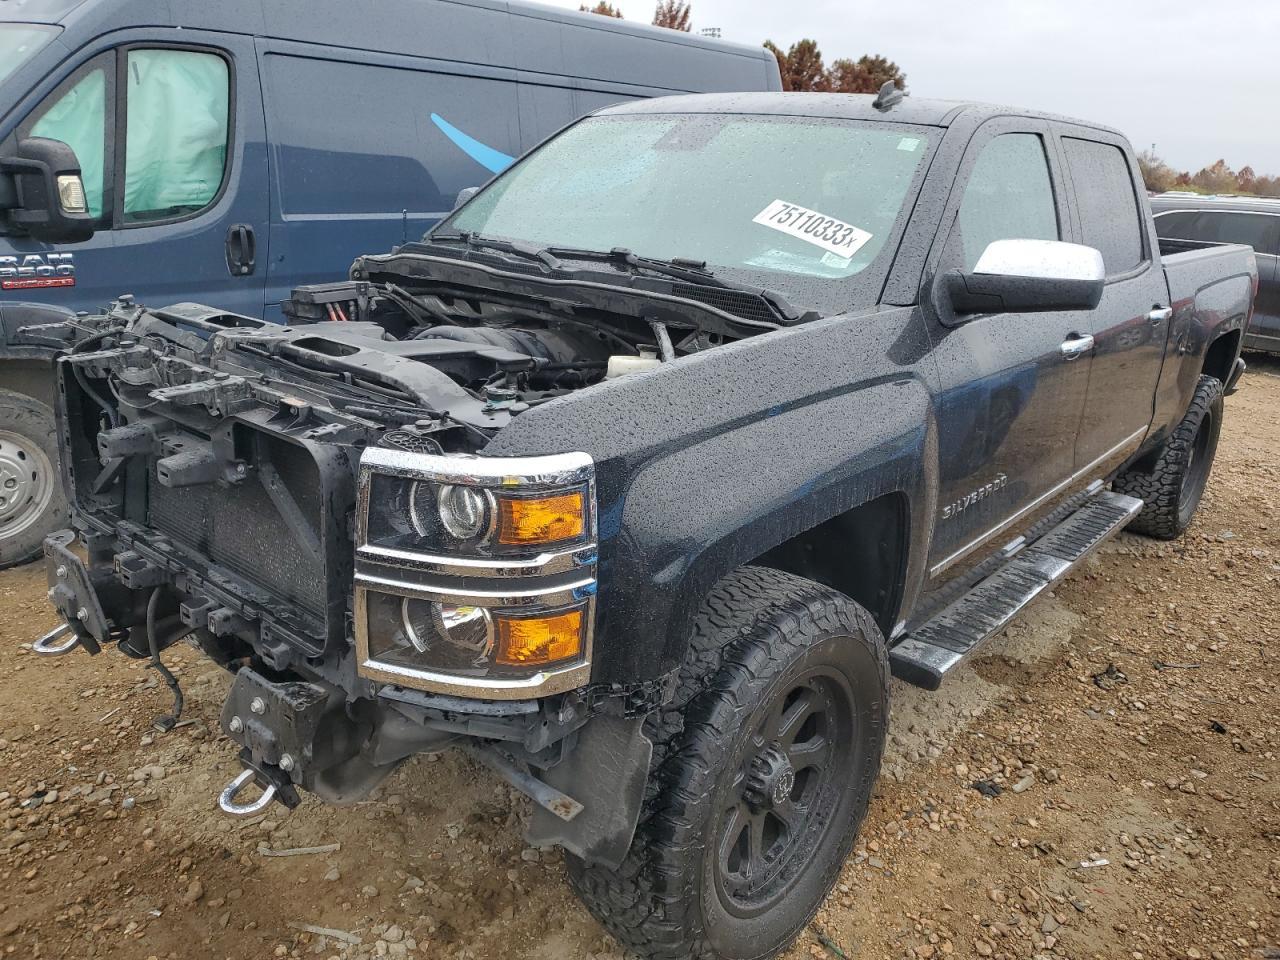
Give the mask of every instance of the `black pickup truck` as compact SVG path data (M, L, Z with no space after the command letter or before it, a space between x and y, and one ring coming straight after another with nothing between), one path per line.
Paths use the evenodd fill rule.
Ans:
M73 324L75 345L59 362L59 439L75 527L46 541L50 596L68 624L36 645L43 654L112 648L163 667L163 649L186 637L235 676L221 722L245 766L219 800L231 814L298 802L300 788L339 804L361 798L408 756L460 747L533 798L528 839L568 850L569 880L598 918L625 945L650 958L762 958L781 950L813 916L850 851L877 777L888 718L891 673L929 689L1122 527L1169 539L1187 529L1205 488L1258 279L1252 251L1229 245L1163 257L1133 154L1122 135L1090 124L1004 108L911 100L887 89L880 96L736 95L677 98L617 106L578 122L519 161L421 241L355 261L347 281L295 290L284 328L191 303L151 310L127 301Z

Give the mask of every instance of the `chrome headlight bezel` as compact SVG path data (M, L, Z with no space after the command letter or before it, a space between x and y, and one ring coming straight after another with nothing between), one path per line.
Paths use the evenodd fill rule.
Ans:
M533 558L550 551L561 552L595 542L594 469L586 454L567 454L548 457L503 459L437 455L371 448L361 458L358 544L413 555L485 560ZM575 535L537 545L502 540L499 519L509 505L563 495L579 496L584 515L573 514L580 528ZM449 498L457 499L460 494L471 498L476 516L472 529L464 529L448 518Z
M594 462L584 452L525 458L494 458L425 454L371 447L361 458L358 490L354 609L358 670L362 676L420 690L485 699L519 699L556 694L584 685L590 678L596 597L597 537ZM370 636L371 608L387 597L483 608L492 629L496 617L512 619L573 609L582 610L583 633L578 657L523 669L492 663L490 669L465 669L433 663L430 653L416 657L399 648L394 656L377 653L383 638ZM585 510L582 535L566 542L487 551L456 537L454 543L387 535L374 512L388 505L376 502L388 481L476 490L488 506L501 499L581 491ZM490 506L484 534L492 538L496 506ZM405 522L419 533L424 525L406 516Z

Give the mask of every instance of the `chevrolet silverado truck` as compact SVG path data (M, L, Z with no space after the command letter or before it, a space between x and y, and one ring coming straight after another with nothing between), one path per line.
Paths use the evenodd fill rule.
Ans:
M531 798L527 840L564 848L574 890L622 944L647 958L764 958L778 953L810 922L849 853L873 792L887 732L891 674L930 689L1121 528L1170 539L1188 528L1206 486L1258 279L1252 251L1228 245L1163 256L1132 150L1121 134L1091 124L1005 108L907 99L889 87L878 96L758 94L679 97L615 106L579 121L520 160L418 242L354 261L347 280L295 290L284 327L189 302L153 310L128 300L72 324L75 344L59 361L59 439L74 527L45 541L51 598L67 625L34 645L39 653L114 650L164 669L164 649L185 638L234 675L220 723L244 765L218 801L228 813L250 814L306 791L337 804L359 800L411 755L461 748Z

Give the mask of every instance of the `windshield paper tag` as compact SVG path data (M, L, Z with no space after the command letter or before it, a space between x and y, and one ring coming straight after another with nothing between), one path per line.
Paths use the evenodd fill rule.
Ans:
M752 220L754 222L810 243L842 258L850 258L864 245L872 239L872 234L856 227L807 208L780 200L776 200Z

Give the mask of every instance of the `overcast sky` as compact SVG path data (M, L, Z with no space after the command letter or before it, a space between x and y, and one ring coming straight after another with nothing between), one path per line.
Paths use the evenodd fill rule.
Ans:
M816 38L827 60L876 52L896 61L907 75L909 91L916 96L990 101L1058 112L1104 123L1124 131L1140 151L1155 144L1157 153L1176 168L1195 171L1222 156L1235 169L1250 163L1257 173L1280 174L1280 2L1268 0L906 0L693 0L694 28L721 27L725 39L754 44L769 38L784 49L800 37ZM627 19L650 21L655 0L621 0ZM543 0L576 9L579 0Z

